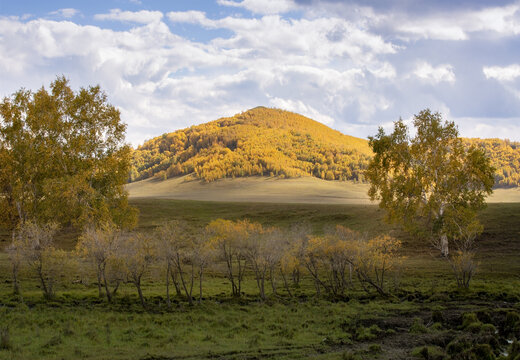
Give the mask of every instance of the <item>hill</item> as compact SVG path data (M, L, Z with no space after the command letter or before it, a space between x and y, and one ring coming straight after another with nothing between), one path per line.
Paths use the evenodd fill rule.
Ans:
M224 118L159 136L146 142L134 151L130 182L152 178L165 179L186 175L209 182L219 179L255 176L275 176L279 178L295 178L305 176L310 176L326 180L349 180L363 182L363 173L372 155L367 140L345 135L322 124L298 114L277 109L258 107L231 117ZM497 139L463 139L468 146L473 145L484 148L496 169L496 187L516 187L520 185L520 143Z
M362 172L366 167L371 156L371 151L366 140L345 135L309 118L282 110L259 107L237 115L166 134L148 141L134 151L133 167L130 180L134 181L153 177L164 179L182 175L192 174L197 178L210 182L217 179L229 177L259 176L297 177L309 175L328 180L362 180Z

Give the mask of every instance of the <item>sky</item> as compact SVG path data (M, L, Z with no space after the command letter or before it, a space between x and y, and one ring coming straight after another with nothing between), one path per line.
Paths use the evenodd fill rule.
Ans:
M375 134L379 126L391 131L393 122L401 118L408 122L425 107L441 112L445 118L456 122L463 137L497 137L520 141L520 1L498 0L351 0L158 0L22 1L0 0L0 97L9 96L21 88L34 90L50 84L58 76L64 75L75 89L99 84L111 103L120 109L122 120L128 124L126 140L134 146L161 134L238 113L257 106L275 107L302 114L347 134L364 138Z

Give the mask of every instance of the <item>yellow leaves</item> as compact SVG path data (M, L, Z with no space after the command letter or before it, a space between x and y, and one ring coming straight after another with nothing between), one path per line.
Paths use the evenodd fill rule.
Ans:
M117 220L130 219L124 223L131 226L135 219L129 206L125 203L126 195L122 188L129 178L131 150L124 142L126 124L121 122L119 111L107 102L107 96L96 86L74 92L64 77L58 77L51 85L49 91L43 87L35 92L21 90L0 102L0 168L9 172L0 171L0 199L11 199L7 202L1 200L7 211L0 212L0 219L12 228L28 219L35 219L41 222L52 220L61 223L83 224L90 221L109 218L116 222L113 212L120 214L126 212L125 216L119 216Z
M370 152L366 141L344 135L312 120L296 114L274 109L257 108L231 118L227 118L181 130L171 134L153 139L137 149L134 154L133 169L139 173L135 179L140 180L166 170L166 176L171 177L194 172L197 178L210 182L221 178L260 175L269 175L283 177L296 177L308 175L314 171L314 175L329 180L357 180L362 178L362 171L368 163ZM312 170L316 159L328 167ZM163 150L165 142L171 153Z

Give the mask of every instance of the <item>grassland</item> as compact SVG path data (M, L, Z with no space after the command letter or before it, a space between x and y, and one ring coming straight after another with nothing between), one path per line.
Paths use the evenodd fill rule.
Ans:
M166 180L149 179L131 183L125 186L131 198L154 198L188 200L227 202L259 202L284 203L335 204L371 204L367 194L369 185L350 181L328 181L308 176L298 178L284 179L273 177L262 177L258 176L230 179L232 178L221 179L208 183L194 179L190 175L170 178ZM487 199L489 203L514 202L520 202L520 188L513 188L505 189L494 189L494 193Z
M299 222L310 223L317 234L336 224L374 233L391 232L403 239L406 259L399 276L390 280L395 298L383 299L354 287L343 301L332 301L315 297L311 282L306 278L299 288L293 289L296 296L289 299L282 290L280 297L271 296L265 303L259 300L253 277L248 273L245 285L245 296L241 299L231 299L228 282L215 271L210 272L205 282L203 304L191 307L182 299L176 299L172 310L168 310L164 301L164 289L158 267L151 271L143 289L149 305L148 311L142 311L132 284L125 284L114 303L109 305L97 297L97 286L87 269L82 276L62 280L56 301L44 302L34 277L22 282L23 300L12 295L8 264L5 254L0 253L0 330L8 329L9 337L0 336L0 359L193 359L206 358L239 359L277 358L285 359L405 359L424 358L424 347L428 346L429 358L445 358L448 344L463 338L484 336L481 329L463 324L463 314L475 313L481 323L492 323L498 330L497 341L514 336L507 329L506 317L520 311L520 204L512 203L491 204L481 215L485 230L479 241L479 271L469 291L457 290L448 265L425 242L407 235L382 222L383 213L374 205L357 204L341 205L209 202L163 199L135 199L131 202L140 209L140 231L150 231L165 219L183 219L195 226L203 226L215 218L240 219L246 218L266 224L284 227ZM74 234L62 234L59 241L62 248L69 249L74 246ZM508 344L499 344L504 351Z

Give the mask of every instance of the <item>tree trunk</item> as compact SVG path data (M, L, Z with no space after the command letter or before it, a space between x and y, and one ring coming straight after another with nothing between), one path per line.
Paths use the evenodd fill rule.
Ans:
M200 266L199 271L199 296L198 303L200 304L202 300L202 290L203 272L203 268L204 267Z
M101 272L101 264L98 264L97 269L97 277L98 293L98 297L101 298L103 297L102 287Z
M441 252L442 256L447 257L448 257L449 253L448 244L448 239L445 233L441 237Z
M142 291L141 286L141 280L139 277L134 283L136 286L138 293L141 304L144 309L146 309L146 305Z
M52 299L53 295L52 292L52 288L46 283L42 270L42 265L40 264L38 268L38 274L42 288L44 296L44 298L48 300Z
M170 272L171 278L176 290L176 293L177 297L181 297L182 295L182 291L179 282L177 278L176 270L171 265L171 263L169 264L170 268Z
M178 254L176 263L177 269L178 270L182 285L184 289L189 305L193 305L193 300L191 294L191 290L193 286L193 269L192 271L191 286L190 290L188 290L185 279L184 278L182 270L180 263L180 258Z
M105 268L104 266L102 269L102 274L105 290L107 298L107 300L110 304L112 301L112 295L110 291L106 277L106 273Z
M12 272L13 274L13 291L14 295L20 295L20 289L18 279L18 266L17 264L13 264Z
M171 307L171 302L169 288L170 267L169 261L168 263L167 263L166 280L166 300L168 309L172 308Z
M272 290L274 295L277 295L277 290L275 278L274 272L271 268L269 272L270 279Z
M290 297L293 297L292 293L289 288L286 276L282 269L280 269L280 273L281 273L284 285L284 286Z

